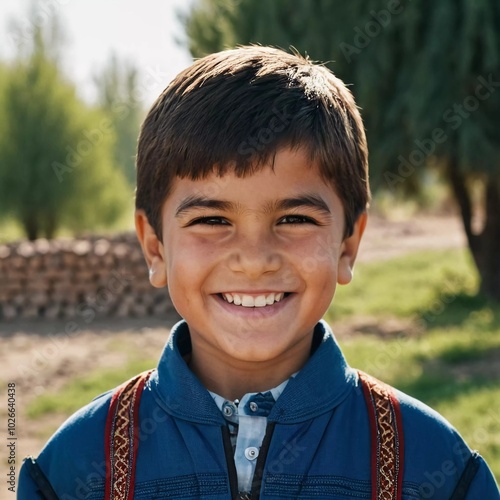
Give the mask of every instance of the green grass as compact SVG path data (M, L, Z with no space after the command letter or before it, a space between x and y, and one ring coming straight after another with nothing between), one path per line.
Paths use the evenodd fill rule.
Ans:
M325 318L331 322L354 315L371 315L379 317L388 316L405 317L418 315L428 322L434 322L441 314L442 307L454 302L463 295L467 296L475 291L478 279L467 252L459 250L420 252L381 262L356 265L354 279L350 285L337 287L335 299Z
M56 392L48 392L36 398L28 405L26 413L28 418L32 419L36 419L49 414L61 413L68 416L88 403L97 396L119 385L133 376L141 372L156 366L158 360L146 359L136 359L128 362L125 366L111 370L107 369L103 369L97 370L85 376L72 379L60 390Z
M448 251L420 252L384 262L359 265L353 284L340 289L326 317L332 324L334 331L336 323L348 322L357 317L370 317L381 324L388 318L411 320L410 334L380 337L375 330L341 340L341 344L350 365L364 370L422 401L437 410L457 428L470 446L479 450L489 463L496 477L500 479L500 305L491 303L475 295L478 283L477 275L466 251ZM64 413L68 415L88 402L97 395L115 386L139 372L155 365L156 361L126 352L130 360L122 369L107 370L103 369L69 381L60 391L39 396L28 406L28 418L36 419L46 415Z

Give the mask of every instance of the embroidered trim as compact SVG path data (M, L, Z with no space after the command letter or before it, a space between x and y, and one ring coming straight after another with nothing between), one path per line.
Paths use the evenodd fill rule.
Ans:
M358 372L368 410L371 430L371 462L372 484L372 500L402 500L402 488L404 457L404 446L400 406L394 391L391 387L363 372Z
M105 494L105 500L132 500L134 495L135 469L139 439L139 429L138 420L140 399L142 395L143 389L153 370L149 370L140 374L126 382L116 389L111 400L106 423L105 434L106 479Z

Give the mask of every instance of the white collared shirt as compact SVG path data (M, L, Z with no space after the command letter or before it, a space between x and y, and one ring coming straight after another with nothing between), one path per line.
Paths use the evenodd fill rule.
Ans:
M246 393L240 401L229 401L213 392L209 392L228 423L234 452L234 457L238 480L238 488L240 492L250 492L257 459L267 427L267 416L257 415L263 412L254 401L255 397L270 392L274 400L269 408L267 404L264 413L269 414L272 407L285 388L290 378L276 387L264 393Z

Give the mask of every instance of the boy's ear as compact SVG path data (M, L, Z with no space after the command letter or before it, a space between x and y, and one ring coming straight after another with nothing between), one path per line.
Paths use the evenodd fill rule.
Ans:
M358 250L367 222L367 214L365 210L358 218L354 226L353 234L342 242L340 255L338 263L337 278L338 285L346 285L352 281L354 264Z
M149 269L149 278L150 282L154 287L159 288L167 286L167 277L164 245L158 239L154 230L148 220L144 210L135 210L135 222L136 232L145 258Z

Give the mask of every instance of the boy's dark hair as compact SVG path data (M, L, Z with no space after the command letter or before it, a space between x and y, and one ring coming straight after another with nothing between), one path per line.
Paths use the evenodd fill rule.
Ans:
M315 65L305 58L271 47L245 46L209 55L198 60L175 78L154 103L143 124L138 142L136 208L143 209L158 238L162 240L161 209L176 176L196 180L213 173L220 175L233 170L237 176L251 175L264 165L281 147L306 148L312 161L318 161L322 177L332 185L342 202L345 213L344 236L351 236L356 219L366 208L369 201L367 146L362 120L352 95L342 82L322 65Z

